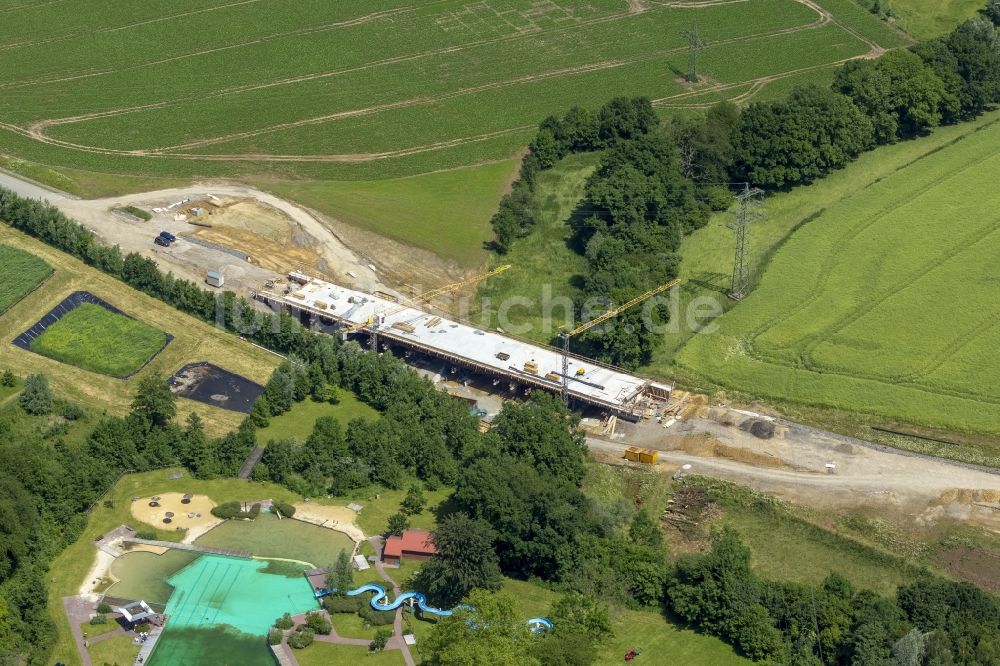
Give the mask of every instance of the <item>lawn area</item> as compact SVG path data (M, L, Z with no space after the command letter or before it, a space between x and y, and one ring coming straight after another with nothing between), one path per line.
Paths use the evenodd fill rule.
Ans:
M0 314L4 313L11 306L33 290L46 278L52 273L53 269L40 258L21 249L7 245L0 245Z
M762 398L868 413L890 420L959 431L1000 434L1000 390L993 379L1000 374L1000 361L993 352L1000 342L994 323L1000 315L1000 286L990 275L1000 256L995 238L1000 231L1000 195L991 176L1000 166L995 147L1000 141L1000 123L994 113L977 129L907 163L866 186L814 211L804 226L777 248L756 290L719 320L719 332L692 337L676 357L680 365L714 383ZM977 462L1000 465L1000 454L984 455ZM947 223L961 219L960 227Z
M512 268L482 283L474 306L481 309L471 312L473 320L488 328L499 326L509 332L548 344L566 322L567 312L572 313L572 308L554 307L550 317L546 317L543 299L576 300L581 291L574 285L586 270L586 259L571 247L574 233L572 224L582 221L585 215L577 212L587 179L596 167L599 157L596 153L574 155L566 158L555 167L538 175L535 198L538 211L535 228L530 235L515 242L508 254L495 258L494 264L512 264ZM499 314L505 303L512 303L514 298L531 300L508 309L506 321L500 320Z
M80 624L80 629L83 636L89 639L109 633L118 629L120 625L112 619L108 619L107 623L94 625L87 621Z
M508 593L514 598L516 613L526 621L531 618L548 615L552 606L562 595L535 583L506 578L505 577L502 590Z
M603 641L597 648L597 664L608 664L621 662L628 649L637 648L644 654L640 656L639 664L647 660L651 663L662 663L681 664L685 666L726 666L747 665L754 663L736 654L729 645L716 638L686 629L682 629L669 622L659 613L651 611L637 611L616 609L610 614L614 633L613 638Z
M386 573L400 586L403 591L412 591L413 588L411 583L414 577L424 564L424 561L404 558L398 567L393 567L389 566L385 567Z
M404 664L402 653L398 650L372 654L364 646L350 646L315 642L305 649L293 651L300 666L330 666L336 664L354 664L360 659L365 666L395 666Z
M207 361L261 384L265 383L280 359L207 323L181 313L175 309L127 286L121 282L5 225L0 225L0 244L16 247L36 256L55 269L54 274L32 293L10 308L0 319L0 338L10 341L37 322L39 318L76 290L85 289L124 312L141 314L142 320L151 327L173 333L174 339L134 376L125 381L56 361L9 344L0 345L0 370L11 367L21 377L41 371L47 375L54 390L60 397L85 407L95 414L125 415L130 408L136 384L147 376L167 377L187 363ZM246 415L182 398L178 403L177 423L183 423L188 414L194 412L201 416L208 434L216 438L236 428Z
M355 638L372 639L376 631L376 627L365 627L365 621L355 613L330 613L331 621L337 633L342 637Z
M294 404L290 411L276 417L272 417L268 426L257 431L257 441L263 445L272 440L294 438L302 444L311 434L316 420L323 416L329 416L337 419L344 430L350 421L356 418L374 420L380 417L378 412L359 400L352 392L338 388L339 403L335 404L316 402L309 398Z
M49 570L50 582L47 589L49 615L56 623L58 633L52 659L70 666L81 666L61 602L62 597L77 594L96 558L96 551L93 541L101 535L122 524L135 524L130 511L132 498L157 493L176 492L208 495L217 505L224 502L268 497L278 500L293 503L301 499L283 487L268 483L251 482L235 479L198 480L191 478L185 470L172 468L143 473L127 475L116 483L106 497L107 503L101 502L91 511L85 528L79 539L55 558ZM157 530L157 539L179 541L183 534L176 531ZM182 471L183 478L170 480L169 475Z
M32 351L72 365L111 376L122 377L133 374L162 349L167 339L166 334L140 321L112 312L92 303L83 303L65 315L30 344Z
M303 561L318 567L326 566L334 562L341 549L353 552L354 543L343 533L291 519L279 519L271 513L262 512L255 521L229 520L196 539L195 543L206 546L248 551L257 557L287 558Z
M479 267L488 256L483 244L492 238L490 220L509 179L515 174L518 164L514 159L489 164L398 179L363 181L335 181L270 185L271 190L349 224L407 244L433 252L464 267Z
M360 489L346 496L321 499L319 503L345 505L354 502L361 504L363 508L357 517L356 522L366 536L384 534L389 517L398 512L409 487L414 481L404 482L402 489L394 490L377 487ZM452 489L447 487L432 491L426 489L422 490L428 504L422 512L409 518L411 527L426 529L433 529L436 523L434 509L451 494Z
M133 643L133 634L115 636L90 646L88 650L92 663L96 666L102 666L106 664L113 666L129 666L133 664L140 651L140 646Z

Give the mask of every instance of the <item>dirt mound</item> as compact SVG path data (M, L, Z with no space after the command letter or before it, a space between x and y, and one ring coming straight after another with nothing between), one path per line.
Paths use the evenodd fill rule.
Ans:
M772 438L775 433L775 426L773 422L765 419L748 419L739 425L740 429L751 434L759 439L767 440Z
M741 447L728 445L707 434L687 435L681 438L675 449L702 457L712 457L723 458L755 465L770 467L783 467L787 466L785 461L768 452Z

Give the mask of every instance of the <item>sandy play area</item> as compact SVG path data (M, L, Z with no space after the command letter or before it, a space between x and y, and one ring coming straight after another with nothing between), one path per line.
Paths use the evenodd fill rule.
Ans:
M138 499L131 504L131 513L137 520L160 529L186 528L187 532L184 541L190 542L222 521L211 514L211 510L215 505L206 495L191 495L188 504L182 501L185 496L180 493L173 492ZM172 513L169 524L164 522L168 512ZM149 506L153 501L159 506Z
M354 522L357 514L353 511L343 506L327 506L310 503L299 503L294 505L296 510L294 518L306 522L342 532L356 542L362 541L366 538L363 533Z

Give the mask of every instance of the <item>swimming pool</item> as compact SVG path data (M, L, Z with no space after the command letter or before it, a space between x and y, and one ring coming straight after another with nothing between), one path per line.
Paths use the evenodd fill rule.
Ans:
M266 633L277 618L286 612L295 614L317 609L318 605L308 581L301 575L287 575L287 568L269 573L267 561L205 555L168 578L167 582L175 589L166 606L168 623L149 661L150 666L240 665L273 665L273 659L266 644Z

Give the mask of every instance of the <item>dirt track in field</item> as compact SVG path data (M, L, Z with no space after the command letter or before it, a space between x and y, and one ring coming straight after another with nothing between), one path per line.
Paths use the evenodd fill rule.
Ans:
M54 126L172 106L185 100L166 101L74 116L36 121L25 127L2 123L0 126L40 142L73 150L103 154L217 161L243 161L362 162L409 155L465 144L520 131L520 127L474 136L447 140L400 150L377 153L309 155L235 154L196 155L185 152L195 148L311 125L420 105L429 105L454 98L541 80L618 67L686 50L685 46L636 57L544 72L533 75L456 90L438 95L408 99L235 133L154 149L127 150L104 148L55 139L46 134L47 129ZM271 82L230 88L208 94L205 98L222 96L276 86L288 85L415 59L463 50L484 44L520 39L524 35L514 34L390 58L344 69L305 75ZM751 85L751 90L738 97L746 100L772 81L815 68L805 68L793 72L685 92L655 101L660 106L673 106L668 100L714 92L722 92L737 87ZM753 40L818 28L835 21L832 15L810 0L794 0L817 12L817 20L809 24L714 42L715 45ZM657 8L689 8L746 1L742 0L710 0L693 3L646 3L636 0L626 12L590 20L586 24L620 20L638 12L653 10L650 4ZM860 57L873 57L882 51L880 46L844 27L853 35L870 46L870 52ZM373 19L374 15L309 29L314 31ZM235 48L239 44L220 48ZM87 73L82 76L92 76L96 73Z

